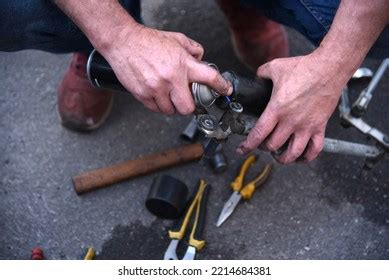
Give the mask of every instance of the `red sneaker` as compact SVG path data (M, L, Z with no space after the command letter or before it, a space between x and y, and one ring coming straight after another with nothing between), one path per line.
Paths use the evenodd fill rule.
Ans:
M254 70L255 70L261 65L276 58L285 57L289 56L289 49L287 35L286 31L282 25L268 19L256 9L242 7L237 0L218 0L217 2L227 18L230 28L233 46L238 57L242 62Z
M65 74L63 79L59 86L58 93L58 112L63 126L72 130L83 132L90 131L96 129L102 125L109 115L111 111L113 102L113 93L110 91L97 89L93 87L87 78L86 71L87 55L79 53L75 53L73 57L69 68Z

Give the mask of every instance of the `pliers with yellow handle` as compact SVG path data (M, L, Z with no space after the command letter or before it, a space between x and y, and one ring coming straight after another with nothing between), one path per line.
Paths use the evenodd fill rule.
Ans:
M197 192L188 209L185 215L176 226L175 228L169 231L169 236L171 241L165 253L164 258L166 260L178 260L176 252L179 243L184 237L187 229L191 220L192 215L194 212L195 217L193 222L192 229L189 239L189 245L185 254L182 260L191 260L195 259L196 252L201 250L205 245L205 241L203 237L203 230L205 225L206 211L206 206L211 186L207 184L204 180L200 180Z
M246 175L250 167L254 164L257 159L257 157L251 154L244 162L241 167L238 175L235 179L230 185L233 191L232 195L230 197L226 203L225 203L217 222L216 226L220 227L225 221L233 212L242 198L245 200L250 200L258 186L264 183L268 177L272 168L272 164L267 164L259 174L251 181L244 186L243 186Z

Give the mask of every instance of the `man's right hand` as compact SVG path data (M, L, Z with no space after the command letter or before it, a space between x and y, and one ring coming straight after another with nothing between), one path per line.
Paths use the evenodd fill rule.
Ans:
M232 93L232 85L228 82L213 68L201 62L204 51L200 44L179 33L160 31L148 28L136 22L123 8L117 0L107 0L103 1L97 0L51 0L70 17L85 34L93 45L108 61L122 85L150 110L170 114L177 112L184 115L192 113L194 109L194 102L189 87L189 83L196 82L208 85L220 94L227 95Z
M228 95L232 93L232 86L214 69L201 61L204 51L201 45L180 33L162 31L151 29L139 24L135 24L130 27L125 27L117 34L117 38L110 47L103 50L102 54L108 61L122 85L150 110L167 114L179 113L185 115L192 113L195 107L189 84L195 82L207 85L222 95Z

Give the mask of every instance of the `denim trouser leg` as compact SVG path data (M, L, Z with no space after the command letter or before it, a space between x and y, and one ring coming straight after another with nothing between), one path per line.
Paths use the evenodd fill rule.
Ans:
M318 45L328 31L330 27L341 0L331 0L327 1L321 0L242 0L242 5L251 6L253 5L259 9L269 18L297 30L315 45Z
M261 10L267 17L275 21L296 29L315 45L318 46L328 31L334 18L341 0L241 0L242 5L249 6L254 6ZM369 56L378 58L389 57L389 28L388 25L371 50Z
M81 51L90 51L92 47L88 40L76 26L49 0L0 0L0 51L16 51L26 49L36 49L58 53ZM313 44L318 45L326 34L330 27L341 0L239 0L245 5L253 5L262 10L265 15L274 20L297 30L307 37ZM372 56L379 57L389 56L389 27L387 27L380 37L370 53ZM140 0L121 0L122 5L129 11L136 20L140 21Z
M77 52L82 51L86 52L91 50L92 46L86 37L72 21L58 8L53 4L51 0L0 0L0 51L17 51L27 49L35 49L57 53ZM123 0L120 1L125 8L136 20L140 21L140 0Z

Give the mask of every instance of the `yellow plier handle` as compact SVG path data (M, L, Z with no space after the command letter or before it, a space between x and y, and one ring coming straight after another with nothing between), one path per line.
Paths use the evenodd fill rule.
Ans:
M243 185L244 179L247 173L249 168L254 164L257 159L258 158L254 155L250 155L244 162L241 167L238 175L235 179L230 185L233 191L238 192L241 190Z
M242 198L246 200L250 200L252 197L257 187L258 186L264 183L270 174L272 168L272 164L267 164L258 176L246 185L245 186L240 192L240 194L242 197Z
M196 194L184 217L177 225L174 229L170 230L169 231L169 237L172 239L182 240L184 238L186 230L190 221L191 216L197 205L207 185L207 184L204 180L200 180L200 182L197 193Z
M204 190L202 194L199 198L196 211L196 215L195 219L190 236L189 241L189 245L195 247L199 252L205 245L205 240L203 236L203 231L205 226L206 212L206 208L209 194L211 187L210 185L206 185Z

